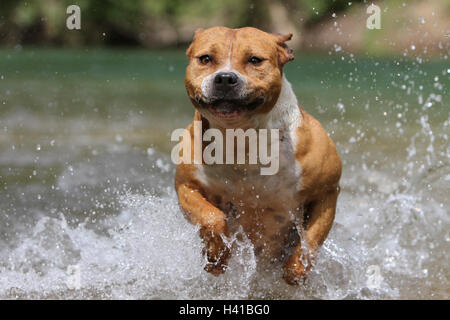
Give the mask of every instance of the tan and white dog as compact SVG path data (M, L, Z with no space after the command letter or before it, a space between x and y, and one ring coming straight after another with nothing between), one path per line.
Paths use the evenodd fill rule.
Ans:
M299 105L290 84L283 75L283 65L293 59L293 53L285 43L292 35L270 34L254 28L231 29L223 27L216 27L204 30L197 30L192 43L186 52L190 62L186 70L185 85L189 96L196 109L194 120L201 121L203 130L214 128L222 131L231 128L279 129L279 171L273 175L261 175L257 165L241 164L194 164L182 163L177 166L175 185L180 205L189 221L200 226L200 234L205 244L205 253L208 261L205 270L215 275L225 272L230 251L226 241L230 234L241 228L252 242L259 259L284 261L284 278L289 284L294 284L305 278L318 249L328 235L334 219L341 172L341 161L331 140L318 121L303 110ZM192 123L187 129L194 136Z

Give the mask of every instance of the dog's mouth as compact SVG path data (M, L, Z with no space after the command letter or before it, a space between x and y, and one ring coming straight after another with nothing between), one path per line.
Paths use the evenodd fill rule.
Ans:
M245 109L236 109L227 107L222 105L218 107L209 105L207 108L210 112L212 114L216 116L227 118L235 117L240 115L244 110Z
M265 102L264 96L260 96L250 100L248 99L213 99L208 102L202 99L197 99L197 102L203 107L210 111L214 115L220 117L229 118L238 116L246 112L254 110Z

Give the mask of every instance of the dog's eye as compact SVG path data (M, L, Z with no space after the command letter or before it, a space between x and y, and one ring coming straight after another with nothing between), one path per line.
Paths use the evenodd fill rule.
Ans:
M212 61L212 57L208 55L205 55L201 56L198 58L200 63L205 65L206 64L207 64Z
M253 56L248 60L249 62L250 63L254 65L260 65L262 62L264 60L255 56Z

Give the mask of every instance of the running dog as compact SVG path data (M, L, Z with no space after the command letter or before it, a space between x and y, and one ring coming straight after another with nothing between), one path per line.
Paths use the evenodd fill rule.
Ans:
M261 175L260 164L213 164L184 162L177 165L175 184L180 206L189 221L200 226L200 233L205 245L204 253L207 259L205 270L215 275L225 272L230 254L227 240L231 233L243 230L252 243L258 259L284 262L284 278L288 284L296 284L305 279L319 248L326 238L333 224L339 190L339 181L341 174L341 160L332 141L319 122L298 105L297 99L283 72L284 65L294 59L293 51L285 44L293 35L272 34L253 28L230 29L225 27L196 30L193 41L187 50L189 61L186 71L185 84L188 95L196 109L194 119L201 122L203 132L211 127L224 133L228 129L278 129L279 135L279 171L272 175ZM187 127L194 146L194 123ZM188 157L195 157L193 146Z

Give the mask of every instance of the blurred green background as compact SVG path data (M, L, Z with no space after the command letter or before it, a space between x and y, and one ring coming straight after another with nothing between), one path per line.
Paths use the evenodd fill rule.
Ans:
M329 50L338 47L355 52L363 52L369 54L385 54L393 53L402 54L414 45L414 51L426 50L425 55L439 55L448 41L445 37L450 28L450 0L402 0L374 1L382 10L382 30L370 30L365 27L368 15L365 10L372 1L362 0L351 1L347 0L235 0L221 1L199 0L186 1L176 0L106 0L102 1L84 0L2 0L0 4L0 45L7 46L28 45L43 45L76 47L93 46L140 46L157 48L166 47L184 47L191 39L195 28L222 25L230 27L254 26L272 32L294 32L294 37L291 44L295 49L312 50ZM81 30L71 31L66 28L66 8L74 3L81 8Z

